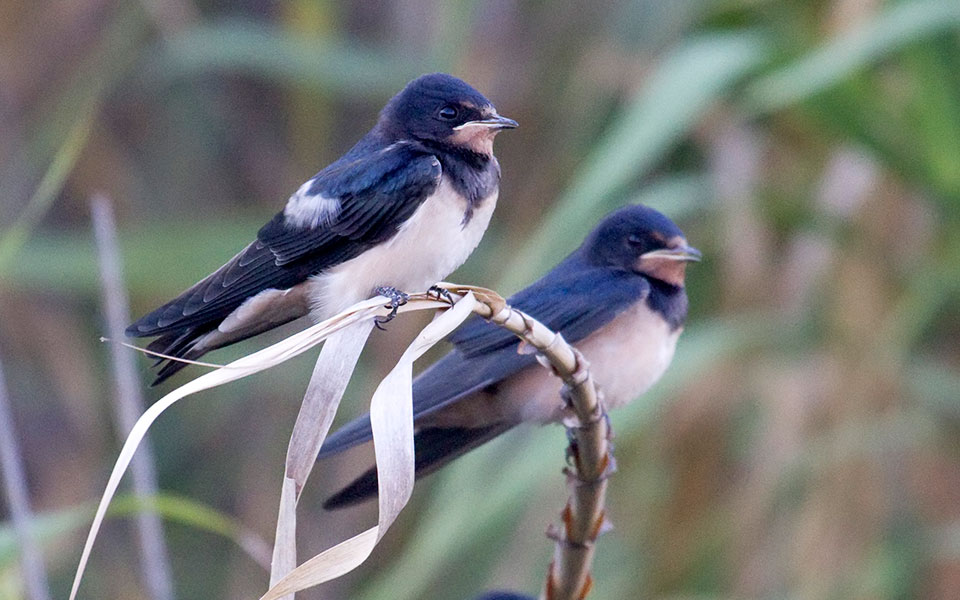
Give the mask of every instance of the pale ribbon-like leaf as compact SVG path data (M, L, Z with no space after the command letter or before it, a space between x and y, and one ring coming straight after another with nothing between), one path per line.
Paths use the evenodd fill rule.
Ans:
M453 308L439 315L424 329L407 349L394 368L379 385L371 401L370 414L377 463L379 498L379 519L377 525L325 551L302 564L274 585L260 600L276 600L343 575L363 563L398 515L412 493L415 474L413 436L412 395L412 365L415 360L459 326L473 311L478 302L472 293L467 293Z
M236 360L221 368L202 375L167 394L146 410L131 430L120 452L98 507L77 568L70 595L70 600L75 599L94 543L105 516L107 509L136 450L154 421L168 408L181 399L194 393L230 382L275 366L306 351L341 329L386 313L384 306L385 298L377 297L354 305L342 313L310 327L268 347ZM401 309L411 310L444 307L445 303L420 300L415 306L401 307Z
M281 499L278 513L274 547L272 554L270 572L270 582L271 586L296 567L296 545L295 541L296 519L296 482L291 478L284 475L281 491ZM287 600L292 600L292 594Z
M296 519L295 510L302 490L317 458L320 448L328 432L343 395L353 373L360 355L373 327L373 320L369 320L351 325L332 334L325 342L316 363L289 442L278 516L269 585L273 585L296 567ZM285 600L292 600L292 595Z

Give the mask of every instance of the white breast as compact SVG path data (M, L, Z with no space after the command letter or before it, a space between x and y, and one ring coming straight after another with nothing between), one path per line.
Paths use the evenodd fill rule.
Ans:
M338 265L313 278L311 294L314 306L312 314L317 319L326 318L357 302L369 298L377 286L392 286L407 292L420 292L446 277L466 260L479 243L489 223L497 201L497 191L481 202L467 223L463 223L467 203L444 176L436 192L426 199L390 240L366 251L359 256Z
M619 407L644 393L661 378L672 361L677 341L682 329L671 330L664 318L650 309L645 302L641 302L580 343L579 347L591 365L593 375L603 393L606 407L612 409Z
M672 360L681 329L671 331L667 323L644 303L640 302L588 337L575 344L590 363L594 380L602 392L606 408L614 409L632 400L647 391L664 373ZM519 414L508 416L518 420L546 423L559 420L562 416L562 402L559 395L561 382L544 368L528 369L516 378L516 382L500 392L506 396L497 403L504 407L522 407Z

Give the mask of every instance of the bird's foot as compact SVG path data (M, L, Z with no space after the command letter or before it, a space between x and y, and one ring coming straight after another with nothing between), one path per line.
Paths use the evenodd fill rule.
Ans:
M381 286L374 290L377 294L388 298L390 302L386 307L391 309L390 313L383 317L376 317L373 322L378 329L385 330L382 325L391 321L397 316L398 308L406 304L409 299L409 295L391 286Z
M432 285L427 291L427 295L429 299L431 294L435 294L438 301L442 299L446 300L452 306L456 303L450 292L446 289L437 285Z

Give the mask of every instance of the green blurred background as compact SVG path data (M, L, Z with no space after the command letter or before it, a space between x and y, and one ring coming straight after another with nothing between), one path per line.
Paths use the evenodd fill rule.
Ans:
M649 394L613 415L619 471L610 484L609 515L616 528L599 542L592 599L713 598L828 599L960 598L960 3L950 0L716 0L491 1L159 0L4 0L0 5L0 348L53 596L65 597L91 514L119 448L112 415L108 348L96 340L104 331L88 198L104 191L115 205L133 313L141 314L202 277L242 248L303 181L338 156L370 127L386 98L419 73L442 70L464 77L522 125L497 139L503 177L499 207L480 249L450 280L514 292L564 256L605 212L629 202L645 202L674 216L707 258L689 271L691 318L668 377ZM273 536L285 445L312 365L314 353L263 374L188 399L161 418L152 432L178 598L251 598L266 590L267 572L243 550ZM364 568L299 598L464 600L492 587L538 593L553 546L542 533L563 505L563 430L552 427L517 431L418 484L412 504ZM366 465L372 453L363 449L316 469L298 510L302 558L372 524L374 506L324 514L319 500ZM144 598L129 506L122 504L96 545L82 596L89 598ZM423 319L411 315L376 337L344 402L342 419L356 414ZM23 598L17 546L7 522L0 523L0 598ZM264 344L259 340L211 356L220 363ZM152 400L201 371L193 367L147 397ZM145 384L150 363L137 360Z

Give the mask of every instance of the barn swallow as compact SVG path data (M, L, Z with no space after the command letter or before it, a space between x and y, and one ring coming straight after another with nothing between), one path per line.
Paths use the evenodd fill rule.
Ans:
M510 305L536 318L577 347L587 359L607 408L616 408L645 392L668 368L686 318L688 303L684 285L687 262L700 261L701 253L688 245L683 232L668 218L651 208L633 204L607 215L576 250L543 277L507 300ZM518 353L519 339L509 332L478 317L472 317L449 338L455 348L413 380L416 473L419 478L519 424L557 422L569 414L561 402L561 381L538 364L534 355ZM352 421L326 439L319 457L332 455L371 439L369 415ZM340 508L376 495L377 475L373 467L325 502L324 508Z
M490 221L498 197L500 166L492 151L497 132L518 126L515 121L499 115L491 102L466 82L446 74L427 74L412 81L386 104L376 124L351 150L307 181L288 200L283 210L257 232L257 239L223 266L176 298L133 323L126 331L130 337L157 337L147 349L180 358L195 359L207 352L246 339L306 315L321 320L377 293L389 297L394 310L407 299L403 290L421 290L436 283L460 266L477 246ZM161 359L154 386L184 367L184 362Z

